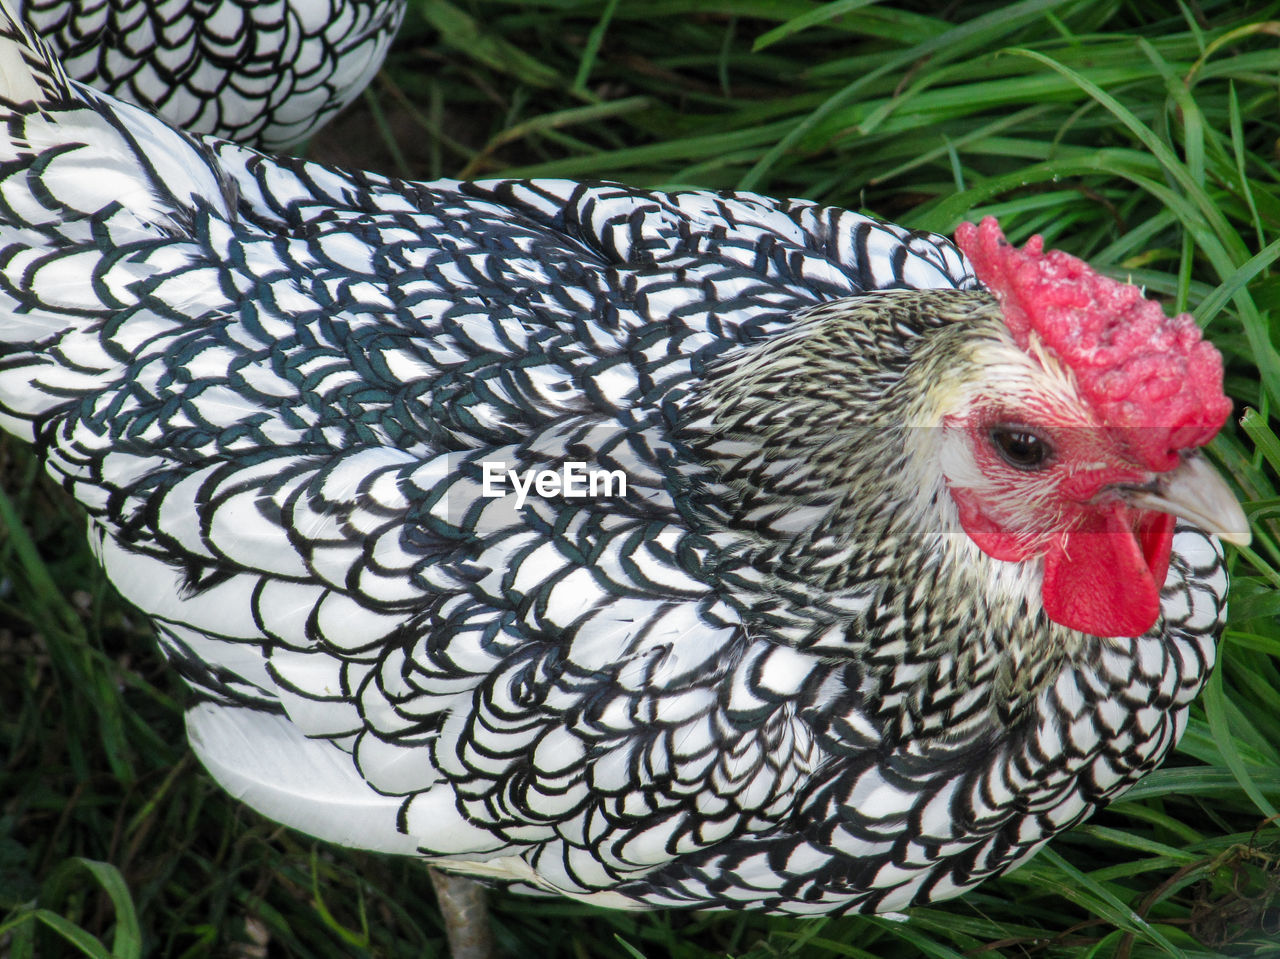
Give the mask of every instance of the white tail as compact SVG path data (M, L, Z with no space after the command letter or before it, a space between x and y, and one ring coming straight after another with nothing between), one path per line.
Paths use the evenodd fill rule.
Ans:
M92 395L118 376L121 368L101 335L104 323L139 304L141 287L159 272L173 271L192 256L185 248L194 218L204 213L226 220L234 216L233 196L204 145L140 110L69 82L56 60L4 2L0 0L0 251L4 280L0 285L0 426L30 441L38 431L37 421L76 395Z

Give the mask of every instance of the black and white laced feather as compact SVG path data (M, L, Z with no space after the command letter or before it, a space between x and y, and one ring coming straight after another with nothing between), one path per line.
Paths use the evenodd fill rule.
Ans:
M229 790L268 816L334 842L432 858L459 870L615 906L759 909L799 914L896 908L953 895L1020 862L1149 771L1171 750L1212 664L1227 582L1217 543L1189 525L1179 528L1158 626L1140 639L1086 638L1012 711L989 680L964 695L926 688L903 640L912 630L955 629L957 620L929 607L927 573L912 571L923 544L879 544L854 591L824 598L823 615L866 630L863 646L842 655L797 641L733 584L733 538L702 519L696 501L710 487L682 432L684 403L716 365L795 326L809 309L880 289L977 289L967 263L947 241L804 201L691 191L666 193L555 180L409 183L266 156L229 143L199 143L132 108L60 83L9 27L0 45L8 135L0 149L0 424L37 445L50 473L88 509L91 541L114 584L154 621L165 653L198 694L187 724L200 759ZM626 476L611 496L484 498L484 462L523 470L575 462ZM973 642L998 642L992 623L974 618ZM929 330L899 325L892 334L907 341ZM891 364L867 392L893 385Z
M378 70L403 17L405 0L171 0L20 0L19 9L37 33L51 46L71 78L153 111L188 132L213 135L276 150L304 141L362 92Z

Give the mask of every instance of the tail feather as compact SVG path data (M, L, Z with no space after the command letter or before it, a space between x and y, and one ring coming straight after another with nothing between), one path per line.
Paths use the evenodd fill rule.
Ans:
M0 117L9 127L0 141L0 160L8 164L40 161L40 182L32 188L39 198L42 184L50 193L41 199L59 216L92 215L113 204L127 205L139 219L169 225L173 219L185 220L184 211L204 200L226 209L233 196L207 150L197 140L170 127L140 109L94 92L69 79L49 49L12 11L7 0L0 0L4 16L0 26Z
M235 194L206 145L138 109L70 82L54 57L13 12L7 0L0 2L0 426L29 440L35 438L38 421L60 406L102 389L121 374L119 354L110 347L109 325L122 311L143 309L140 292L156 273L157 246L164 245L166 270L180 269L180 262L199 259L193 227L202 214L229 220L234 217Z
M0 102L11 108L65 104L76 99L70 81L45 44L34 35L6 0L0 0L0 8L3 12L5 21L0 27Z

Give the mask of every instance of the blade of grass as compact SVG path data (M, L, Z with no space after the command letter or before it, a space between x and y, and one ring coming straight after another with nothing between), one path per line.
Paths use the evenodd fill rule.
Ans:
M1228 725L1226 700L1223 685L1222 670L1215 670L1202 695L1213 740L1223 760L1237 783L1262 814L1269 819L1275 820L1278 815L1276 809L1254 782L1236 745Z
M606 4L596 24L590 33L584 46L578 69L570 89L574 93L584 96L588 95L586 84L597 59L601 45L618 6L618 0L606 0Z
M833 20L877 2L877 0L835 0L809 10L768 31L757 38L752 46L752 51L757 53L776 43L812 26Z
M953 28L941 35L918 44L899 54L879 68L847 84L797 124L771 149L765 153L739 183L739 190L752 190L758 188L774 164L822 120L856 96L877 79L910 63L933 57L955 58L961 56L974 46L994 46L994 37L1005 33L1029 19L1040 16L1044 11L1060 5L1065 0L1023 0L1000 10L982 15Z

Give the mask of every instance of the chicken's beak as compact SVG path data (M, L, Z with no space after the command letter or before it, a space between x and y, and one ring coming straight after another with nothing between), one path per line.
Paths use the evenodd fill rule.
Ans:
M1186 519L1204 530L1238 546L1247 546L1252 538L1248 522L1235 496L1217 472L1202 455L1195 453L1173 470L1159 475L1146 487L1119 490L1120 497L1131 506L1172 514Z

